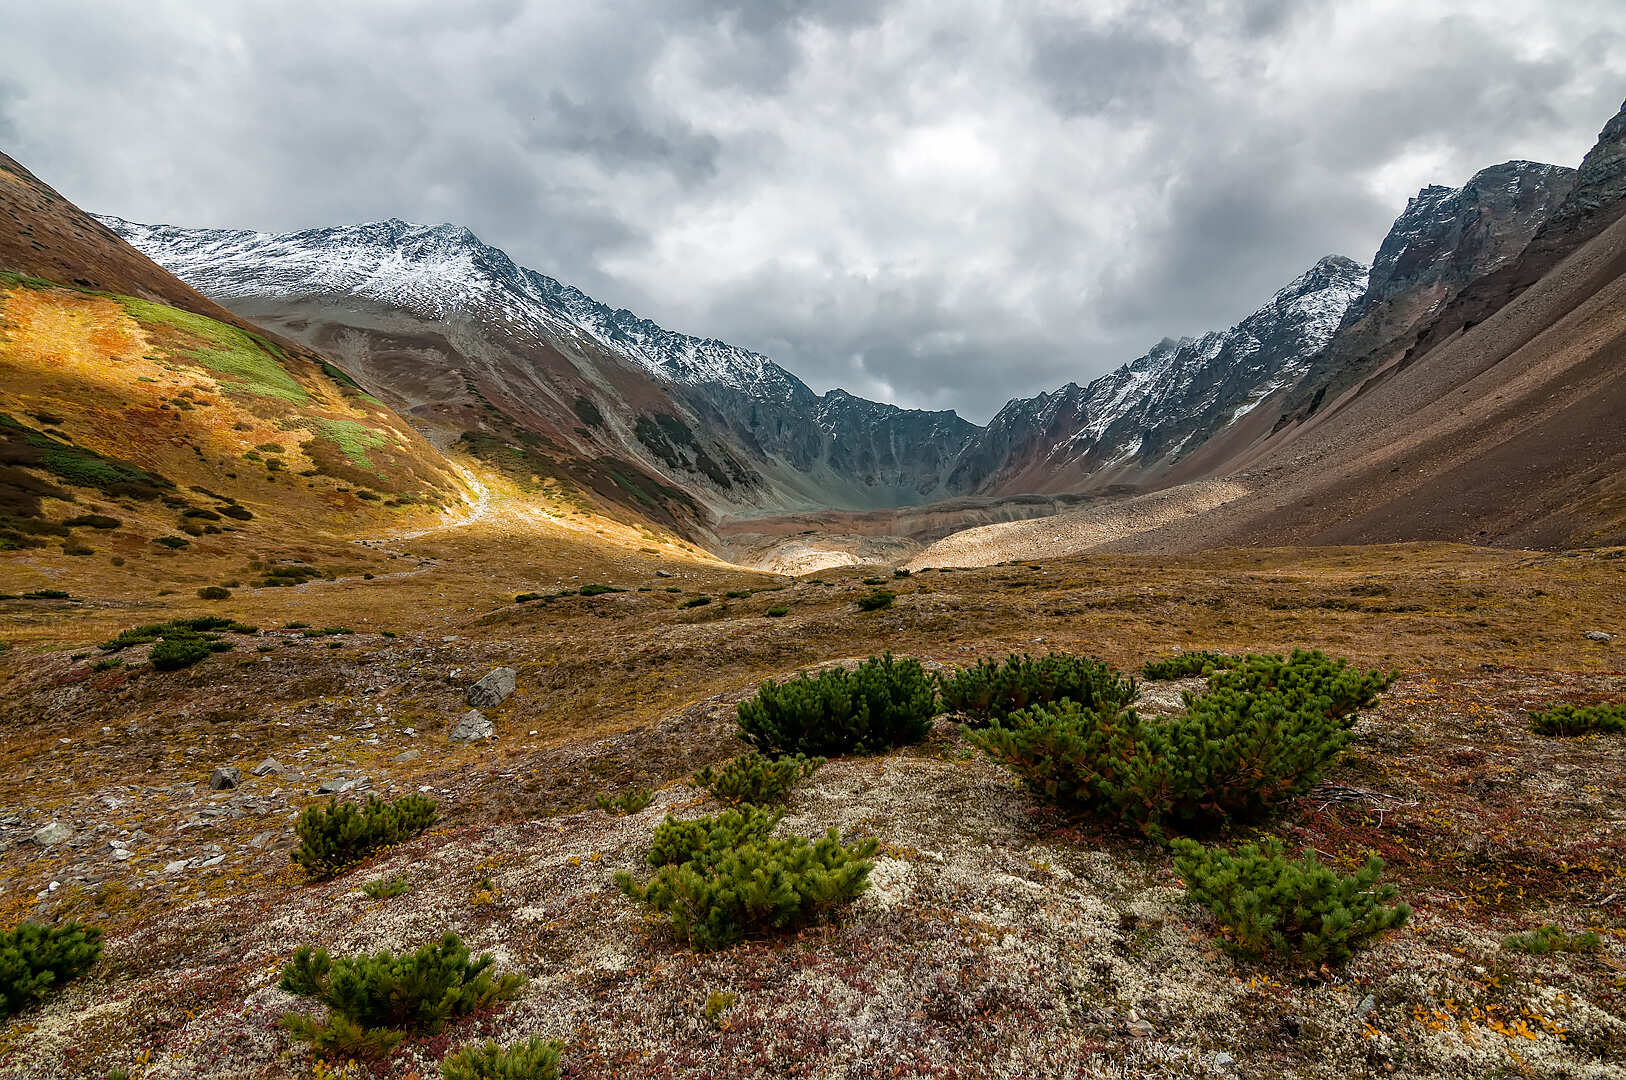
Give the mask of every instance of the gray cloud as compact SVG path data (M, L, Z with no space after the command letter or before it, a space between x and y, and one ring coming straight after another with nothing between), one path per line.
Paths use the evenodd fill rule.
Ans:
M66 0L12 10L0 49L0 136L7 151L83 206L142 220L283 229L394 216L465 224L524 263L675 328L762 349L814 384L987 419L1007 398L1097 376L1162 338L1232 324L1325 253L1368 259L1408 195L1426 183L1460 184L1479 168L1514 156L1574 164L1619 105L1626 74L1626 13L1615 0L1576 0L1560 5L1458 0L1135 0L1119 6L898 0L612 0L599 4L372 2L158 2L132 20L122 4Z

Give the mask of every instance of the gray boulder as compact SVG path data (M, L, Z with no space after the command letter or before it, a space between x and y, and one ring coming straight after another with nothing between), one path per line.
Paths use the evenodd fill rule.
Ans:
M494 723L477 709L471 709L459 719L448 737L453 741L466 742L476 741L495 737Z
M51 822L37 830L31 836L32 841L37 845L43 847L50 847L65 842L73 837L75 831L68 825L61 822Z
M516 688L516 670L509 667L500 667L493 670L469 688L467 695L467 703L475 709L495 707L503 703Z
M273 773L280 774L284 772L283 768L276 759L268 757L251 770L251 775L259 777Z
M237 788L241 782L241 770L235 767L218 767L213 772L209 780L209 787L216 791L228 790Z
M1584 636L1587 640L1605 643L1613 642L1613 634L1598 630L1586 631Z

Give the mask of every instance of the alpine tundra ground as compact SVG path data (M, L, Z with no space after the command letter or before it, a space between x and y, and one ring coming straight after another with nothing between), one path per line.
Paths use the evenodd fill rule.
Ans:
M303 942L343 952L414 947L452 930L530 980L518 1001L413 1042L364 1075L429 1077L446 1051L475 1038L540 1035L564 1041L567 1077L1434 1076L1614 1077L1626 1059L1626 737L1551 739L1528 732L1527 707L1626 699L1626 551L1547 554L1442 546L1219 552L1187 557L1091 556L954 571L851 568L795 579L748 573L663 546L611 543L590 528L522 529L502 508L468 527L359 547L313 541L301 557L335 578L199 601L177 560L174 582L67 576L66 565L7 556L5 593L56 588L70 597L1 600L0 923L70 915L107 928L104 959L64 991L0 1029L0 1077L332 1077L275 1023L297 1000L274 988L281 963ZM698 956L667 938L612 886L613 871L636 866L662 813L701 813L705 796L686 781L695 768L737 752L732 707L761 679L888 649L944 666L1013 651L1083 651L1128 668L1173 648L1276 651L1306 646L1401 672L1319 789L1293 802L1265 829L1348 870L1376 851L1416 914L1341 969L1308 972L1230 957L1205 914L1184 904L1168 855L1135 834L1044 808L940 718L930 742L885 756L834 760L794 793L782 830L880 838L870 890L837 923ZM325 782L343 797L427 790L442 804L438 827L326 883L308 884L289 861L293 816ZM127 626L208 612L256 626L195 668L164 673L143 663L146 645L107 655L95 646ZM490 714L497 738L467 746L447 742L470 683L498 665L518 669L518 691ZM1535 957L1503 948L1503 937L1548 923L1601 934L1602 951ZM593 808L595 797L635 786L657 789L650 808L623 818ZM397 873L412 889L387 901L366 899L361 884ZM1148 684L1144 708L1175 709L1184 684ZM891 608L861 613L867 578L898 594ZM213 769L241 768L239 788L210 791ZM626 591L513 601L593 584Z

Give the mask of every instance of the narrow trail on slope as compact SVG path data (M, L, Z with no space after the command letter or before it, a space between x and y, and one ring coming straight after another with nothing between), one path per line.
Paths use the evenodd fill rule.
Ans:
M490 489L479 480L471 470L454 461L447 461L458 472L477 496L470 508L469 514L461 519L421 529L389 536L366 539L360 539L354 542L369 546L418 538L435 533L468 526L486 518L490 512L493 500Z

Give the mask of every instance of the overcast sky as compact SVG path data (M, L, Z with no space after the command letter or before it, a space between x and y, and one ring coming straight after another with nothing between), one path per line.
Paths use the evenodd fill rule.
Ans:
M0 39L0 146L83 207L140 221L282 230L389 217L464 224L523 263L675 329L758 348L814 385L985 420L1008 398L1098 376L1161 339L1231 325L1329 251L1368 261L1406 198L1427 182L1458 186L1480 167L1516 157L1575 165L1626 95L1626 3L1616 0L1401 2L1310 0L1018 3L948 0L470 2L53 1L7 4Z

